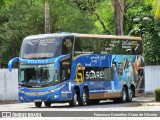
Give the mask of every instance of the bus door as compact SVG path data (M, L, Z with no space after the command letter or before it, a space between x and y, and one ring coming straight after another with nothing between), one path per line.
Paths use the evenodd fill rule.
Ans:
M62 45L62 49L61 54L63 55L70 54L70 56L66 58L65 57L62 61L61 59L60 67L61 73L60 71L61 82L63 82L69 79L70 79L71 66L72 62L72 57L73 43L74 37L72 36L68 36L64 38L63 37Z

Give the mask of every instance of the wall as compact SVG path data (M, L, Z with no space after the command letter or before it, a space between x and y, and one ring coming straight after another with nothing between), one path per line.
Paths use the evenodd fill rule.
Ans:
M150 93L154 93L154 91L156 88L160 88L160 66L146 66L145 69L145 92Z
M17 69L13 69L12 72L11 71L10 73L8 69L0 69L0 101L13 100L18 100L18 71Z

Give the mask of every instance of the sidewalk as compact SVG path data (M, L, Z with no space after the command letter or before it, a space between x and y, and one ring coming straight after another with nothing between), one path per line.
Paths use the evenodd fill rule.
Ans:
M155 99L154 93L146 93L138 97L134 98L135 99L137 100L135 101L140 101L140 105L143 106L160 106L160 102L156 102Z
M5 101L0 101L0 105L5 104L15 104L20 102L17 100L12 100L8 101L9 100Z

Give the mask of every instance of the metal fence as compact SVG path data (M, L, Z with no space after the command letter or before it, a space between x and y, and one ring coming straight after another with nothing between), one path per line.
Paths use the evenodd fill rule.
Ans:
M18 99L18 69L13 69L10 73L8 69L0 69L0 101L19 100ZM156 88L160 88L160 66L146 66L145 69L145 92L148 93L153 93Z
M11 71L10 73L8 69L0 69L0 101L7 101L14 100L18 100L18 69L13 69L12 73Z

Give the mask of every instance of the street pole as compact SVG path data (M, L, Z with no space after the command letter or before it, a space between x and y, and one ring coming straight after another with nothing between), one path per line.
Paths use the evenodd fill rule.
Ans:
M49 9L49 5L48 0L45 0L45 34L50 33L50 22Z

